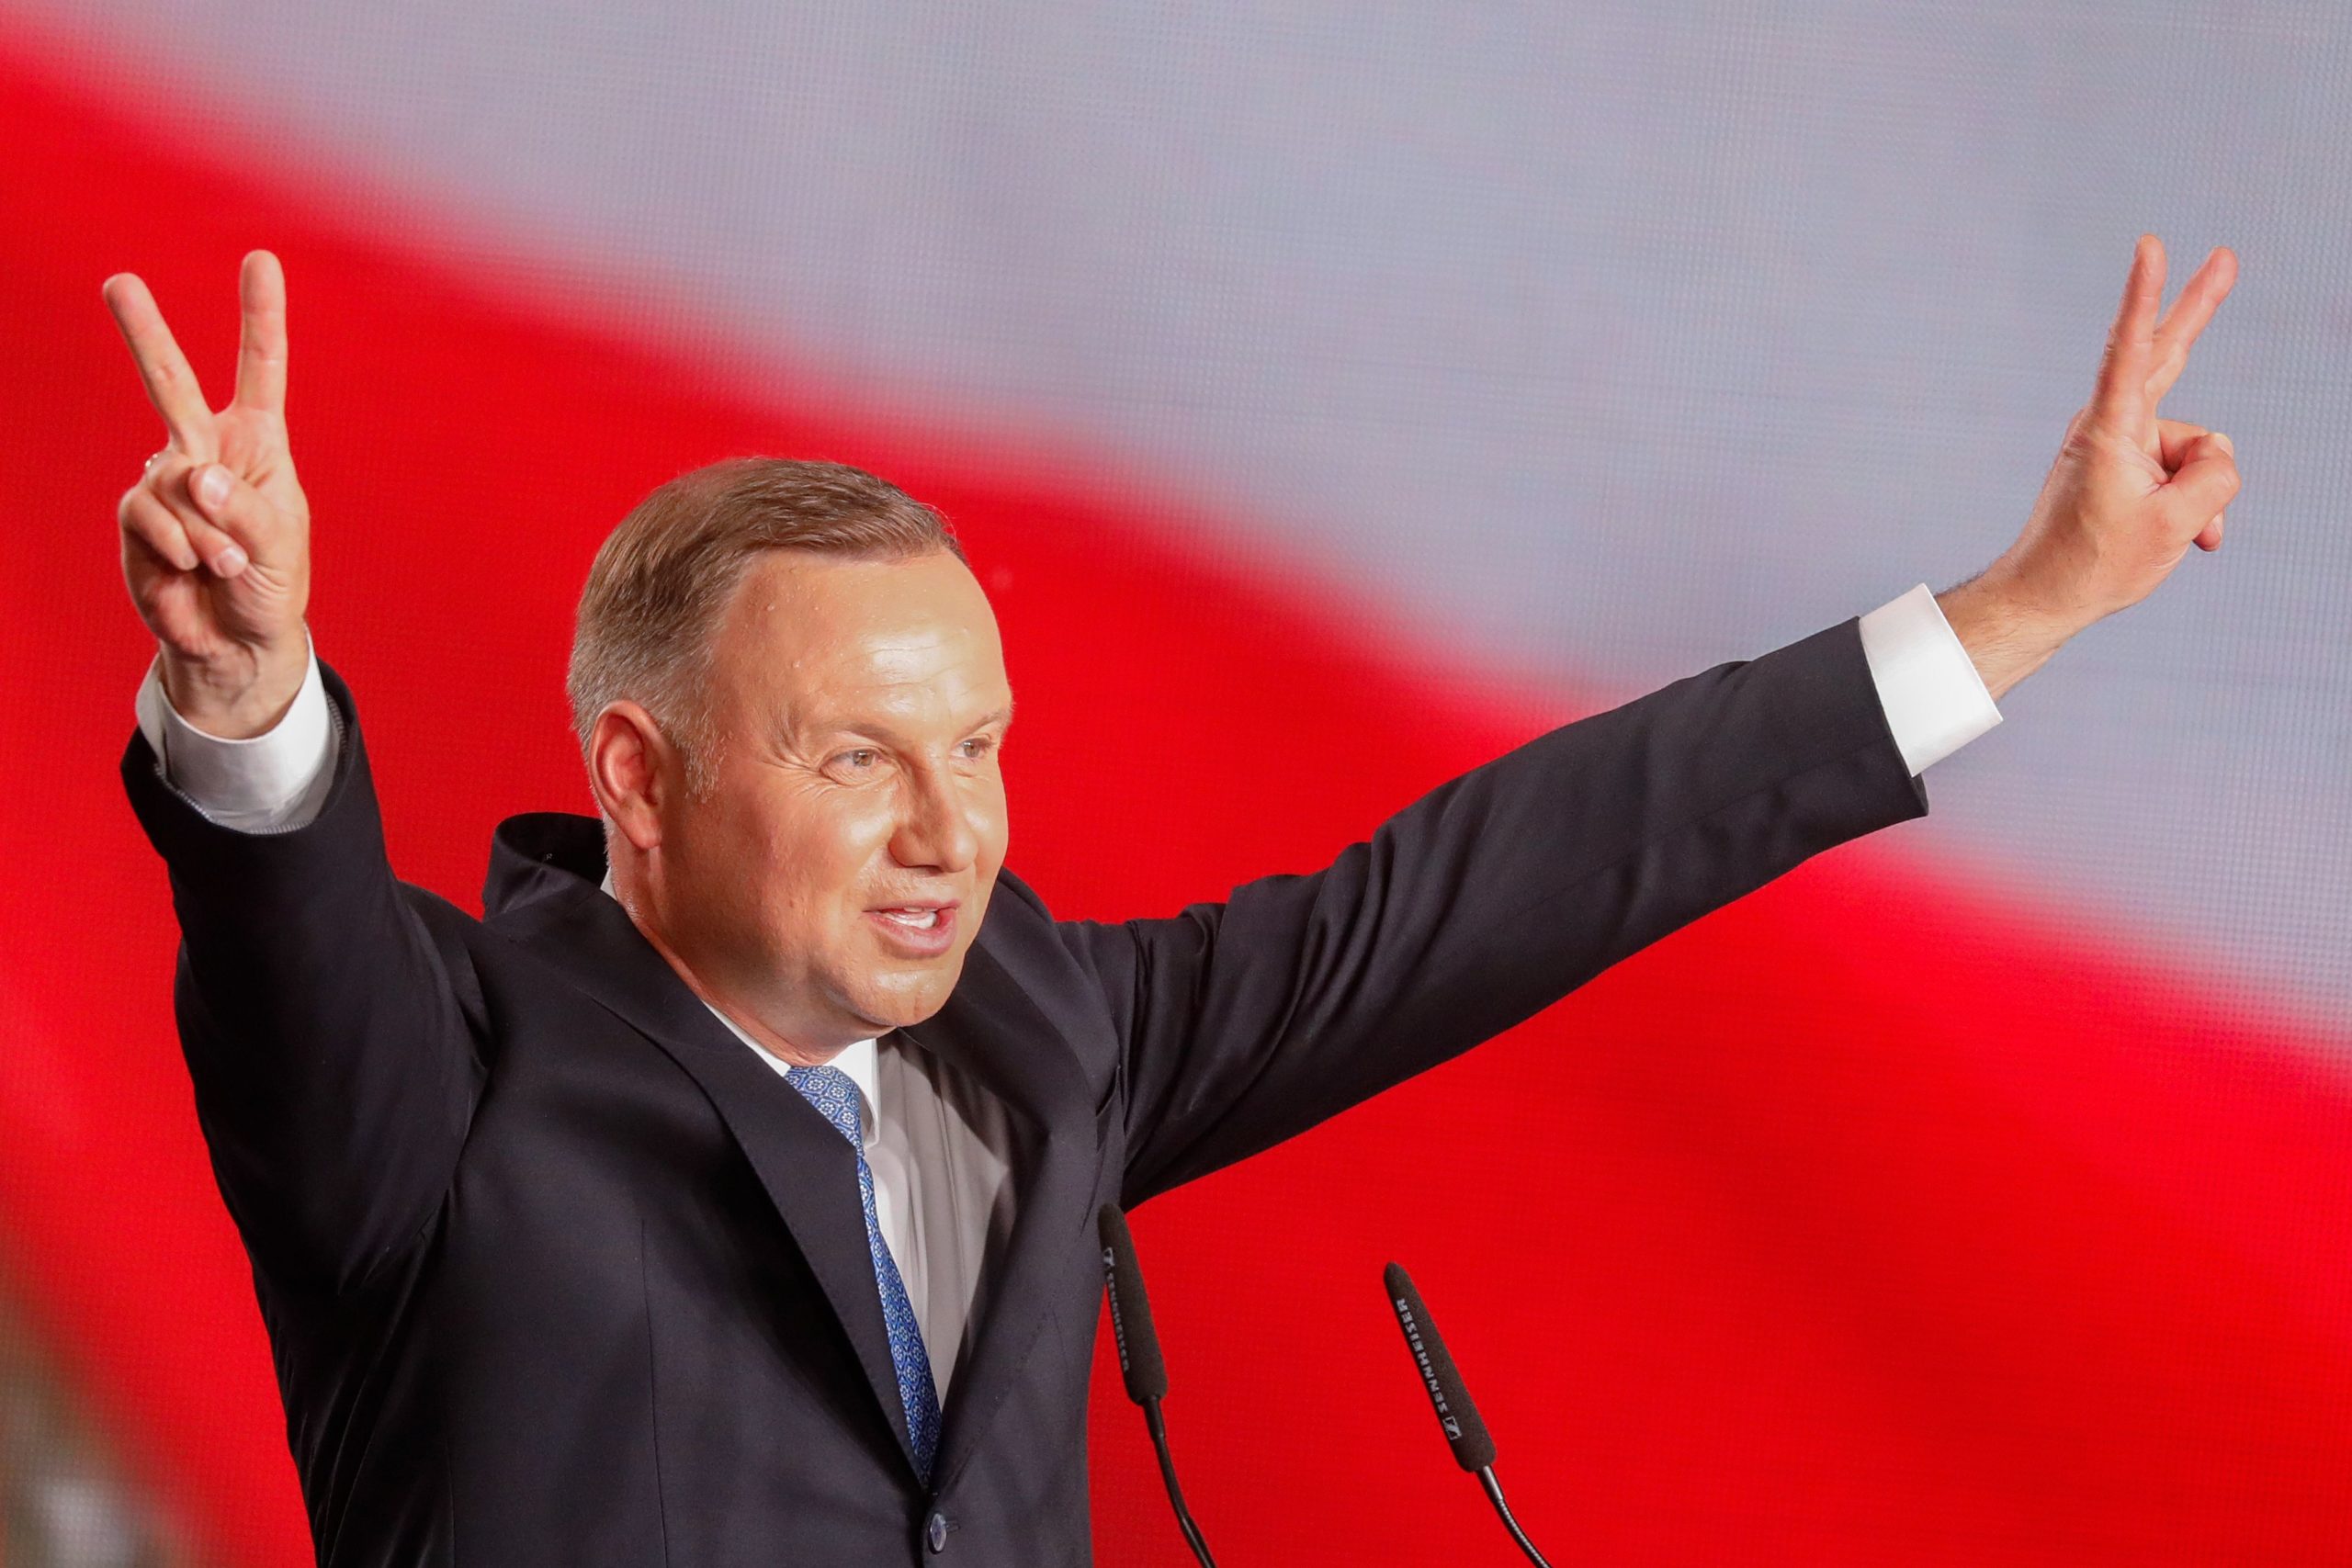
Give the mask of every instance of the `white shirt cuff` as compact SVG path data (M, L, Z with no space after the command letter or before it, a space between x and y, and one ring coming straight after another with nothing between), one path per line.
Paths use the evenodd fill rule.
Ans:
M339 738L312 646L308 650L305 678L288 711L271 729L250 739L218 738L195 728L175 710L163 688L158 653L136 695L135 709L141 732L161 761L164 779L214 822L246 831L288 830L313 818L332 781Z
M1892 730L1905 764L1915 776L2001 722L2002 716L1971 659L1925 582L1859 619L1863 649Z

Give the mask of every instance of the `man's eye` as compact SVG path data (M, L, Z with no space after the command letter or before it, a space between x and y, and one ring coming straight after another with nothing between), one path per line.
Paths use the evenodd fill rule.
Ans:
M975 737L962 743L962 749L967 757L978 758L985 755L993 749L994 742L990 737Z
M871 765L877 754L875 749L854 749L839 754L835 761L845 763L853 769L862 769Z

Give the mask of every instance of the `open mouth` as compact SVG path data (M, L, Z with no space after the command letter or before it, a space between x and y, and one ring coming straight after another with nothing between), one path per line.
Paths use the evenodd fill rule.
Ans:
M905 955L935 958L952 950L958 908L955 902L924 903L876 907L865 911L889 945Z

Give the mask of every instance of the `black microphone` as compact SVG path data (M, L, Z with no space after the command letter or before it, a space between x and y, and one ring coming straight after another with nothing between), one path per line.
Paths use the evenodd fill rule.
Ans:
M1183 1499L1170 1456L1159 1404L1168 1389L1168 1377L1127 1224L1118 1206L1105 1203L1098 1213L1098 1227L1116 1350L1127 1395L1143 1409L1167 1492L1182 1532L1202 1568L1216 1568L1213 1557Z
M1410 1277L1399 1264L1390 1262L1384 1274L1388 1297L1456 1463L1464 1470L1477 1476L1486 1494L1519 1547L1537 1568L1550 1568L1511 1514L1493 1470L1496 1448Z

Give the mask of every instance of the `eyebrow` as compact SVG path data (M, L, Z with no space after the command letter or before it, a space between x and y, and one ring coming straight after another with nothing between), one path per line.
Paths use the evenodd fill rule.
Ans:
M874 722L845 722L829 725L821 724L811 728L867 736L894 745L902 744L905 739L887 725ZM987 728L992 726L1001 726L1009 729L1014 712L1013 703L1009 702L984 716L970 727L967 733Z

